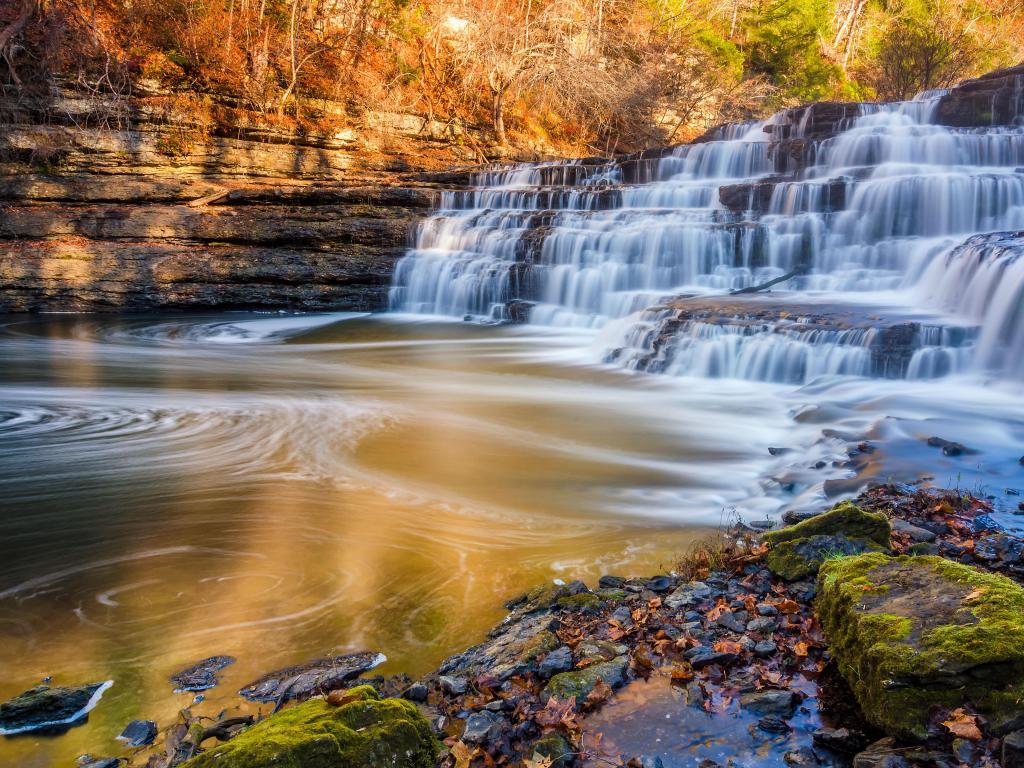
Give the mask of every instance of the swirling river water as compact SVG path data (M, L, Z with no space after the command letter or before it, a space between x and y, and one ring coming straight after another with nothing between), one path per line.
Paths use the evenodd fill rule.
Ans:
M774 515L786 506L822 502L822 479L844 476L845 441L825 428L884 438L887 446L863 473L906 475L926 468L942 482L1024 486L1015 452L1024 438L1024 416L1015 391L972 380L932 382L832 380L826 388L637 374L598 363L602 341L593 331L487 326L406 316L221 314L120 317L50 315L0 320L0 700L52 677L55 684L115 681L86 724L56 738L33 735L0 739L0 766L71 765L80 753L119 754L116 734L134 717L170 724L192 694L173 694L168 675L206 656L225 653L238 659L196 710L211 715L237 703L234 691L262 672L336 651L374 649L389 656L384 672L422 673L481 637L502 615L502 601L544 579L654 572L735 511L752 520ZM967 460L945 458L921 438L939 429L979 450ZM804 474L806 494L793 494L779 477ZM1015 500L999 493L1006 521Z

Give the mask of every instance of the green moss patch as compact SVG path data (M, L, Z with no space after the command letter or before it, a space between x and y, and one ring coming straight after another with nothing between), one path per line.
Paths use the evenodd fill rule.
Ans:
M433 768L439 747L429 725L413 703L397 699L381 699L370 686L361 686L348 692L356 699L339 707L330 706L325 699L314 699L278 713L247 730L229 742L203 753L184 764L185 768L349 768Z
M929 709L935 705L955 707L969 702L985 715L996 733L1024 725L1024 589L1006 578L936 557L893 557L874 553L826 561L821 566L815 607L833 655L868 719L879 727L896 736L925 738Z
M885 514L866 511L849 502L843 502L825 513L792 526L765 534L764 540L770 547L765 563L776 574L790 581L806 578L816 573L822 562L833 558L872 552L888 552L891 529Z

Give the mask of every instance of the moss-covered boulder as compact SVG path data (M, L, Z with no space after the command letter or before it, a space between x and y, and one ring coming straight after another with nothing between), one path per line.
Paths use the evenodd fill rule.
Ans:
M996 734L1024 726L1024 589L1008 579L937 557L894 557L875 553L826 561L820 568L816 609L832 653L868 720L894 736L924 738L929 710L936 705L953 708L968 702L984 714Z
M361 686L348 692L350 700L336 708L320 697L280 712L247 730L229 742L203 753L184 764L185 768L433 768L439 747L429 725L413 703L397 699L381 699L370 686Z
M765 534L764 540L770 547L765 563L776 574L789 581L807 578L817 572L822 562L828 559L870 552L888 552L890 548L890 523L884 514L866 511L850 502L843 502L827 512L791 526Z
M543 701L553 698L560 700L574 700L577 706L581 706L600 681L613 688L617 688L624 683L628 660L627 656L620 656L608 661L599 663L580 669L564 672L553 676L540 695Z

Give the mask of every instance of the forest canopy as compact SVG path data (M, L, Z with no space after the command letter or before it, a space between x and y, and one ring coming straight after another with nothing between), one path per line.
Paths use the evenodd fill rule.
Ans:
M356 121L368 112L401 112L443 123L455 132L474 125L500 144L548 144L604 151L686 139L720 121L756 116L802 101L828 99L901 99L1024 59L1024 5L1018 0L7 0L0 8L0 77L8 96L47 93L59 84L117 97L148 90L206 94L274 121L313 123Z

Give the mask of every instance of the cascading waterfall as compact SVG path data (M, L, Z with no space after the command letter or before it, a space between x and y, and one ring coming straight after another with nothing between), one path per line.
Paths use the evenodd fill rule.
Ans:
M659 157L638 155L607 162L594 160L516 166L479 173L471 190L447 193L437 213L420 227L417 245L398 266L390 303L395 310L497 321L529 317L530 323L600 328L612 322L609 358L631 367L685 374L802 383L822 375L936 377L974 366L1024 375L1024 231L1024 168L1024 116L988 127L956 128L936 124L936 113L946 91L934 91L897 104L821 105L782 112L767 120L721 127L698 143L677 147ZM692 317L682 295L705 300L788 276L769 296L778 311L751 322L744 316L749 302L761 308L769 295L727 300L732 316ZM827 307L884 307L913 329L901 334L894 354L892 337L866 308L860 321L829 327L829 320L807 309L802 328L786 309L792 305ZM673 339L658 333L669 322Z

